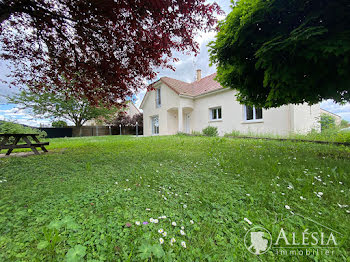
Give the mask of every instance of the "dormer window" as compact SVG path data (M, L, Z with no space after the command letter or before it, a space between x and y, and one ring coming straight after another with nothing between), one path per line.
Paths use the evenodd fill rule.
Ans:
M161 90L162 89L158 88L156 90L156 105L157 109L159 107L161 107Z

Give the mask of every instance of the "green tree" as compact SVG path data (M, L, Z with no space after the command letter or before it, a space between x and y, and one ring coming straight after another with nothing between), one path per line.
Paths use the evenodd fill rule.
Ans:
M56 93L54 94L45 92L41 93L35 93L28 90L24 90L14 96L8 98L9 102L17 104L24 109L30 109L30 114L37 117L60 119L65 119L74 123L76 127L80 128L86 121L93 119L105 119L107 120L113 117L117 110L116 108L110 108L101 104L98 106L91 105L88 99L67 98L64 93Z
M52 127L60 128L65 127L69 126L68 125L67 122L66 122L62 120L57 120L59 121L53 121L51 125L52 125Z
M320 125L321 123L321 130L323 131L327 129L331 129L335 128L336 124L335 123L335 118L329 115L325 114L321 114Z
M341 119L340 128L345 128L349 127L349 122L343 119L342 121Z
M348 0L338 0L334 1L324 0L241 0L234 5L232 12L219 24L220 30L214 42L210 43L211 62L217 65L217 80L225 87L238 89L238 100L243 103L266 108L279 106L290 103L300 103L307 102L311 104L317 103L324 99L333 99L340 103L350 101L350 6Z

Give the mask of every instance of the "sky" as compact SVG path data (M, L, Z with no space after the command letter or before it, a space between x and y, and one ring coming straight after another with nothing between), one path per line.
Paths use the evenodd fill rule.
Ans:
M177 71L173 71L169 69L158 69L158 78L165 76L170 77L187 82L193 82L195 79L195 75L196 69L202 69L202 77L215 73L216 69L215 66L210 67L208 48L207 46L209 42L215 39L215 32L205 33L201 32L196 38L200 45L200 52L196 57L193 55L187 55L176 52L172 55L180 60L173 64ZM9 120L32 126L38 126L43 125L48 126L52 120L48 119L40 119L31 117L26 110L19 109L17 105L7 104L6 100L3 96L14 94L18 89L10 89L0 82L0 120ZM337 104L330 100L328 100L321 103L321 108L339 115L344 119L350 121L350 103L343 105ZM231 8L230 9L231 1L229 0L216 0L226 14L230 12ZM0 60L0 79L4 79L8 71L4 62ZM146 92L145 90L144 90L135 95L135 103L138 108ZM214 0L209 0L206 2L214 2Z

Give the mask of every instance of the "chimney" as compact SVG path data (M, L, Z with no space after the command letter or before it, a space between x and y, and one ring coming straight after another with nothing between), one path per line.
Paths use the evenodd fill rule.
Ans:
M200 81L201 79L201 69L197 69L196 72L196 81Z

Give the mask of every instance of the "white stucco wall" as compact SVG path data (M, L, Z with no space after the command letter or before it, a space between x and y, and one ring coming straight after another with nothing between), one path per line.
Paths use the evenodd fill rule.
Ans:
M290 131L289 120L289 110L288 106L275 109L263 110L263 119L255 122L253 121L244 121L244 106L238 103L235 96L235 91L231 90L225 90L225 91L201 97L195 99L193 115L193 131L202 131L202 129L208 126L214 126L218 127L219 134L222 135L229 133L235 130L245 133L261 133L286 134ZM219 107L220 105L222 109L222 120L212 121L210 119L210 108Z
M294 105L291 106L294 108L293 116L294 122L292 130L292 132L296 133L300 133L304 134L307 133L313 129L320 131L320 122L319 124L321 110L320 109L320 104L316 104L311 106L305 103L304 104Z
M174 110L178 107L180 98L177 93L176 93L162 82L158 82L154 87L157 88L161 88L161 107L156 107L155 95L156 91L154 90L147 92L145 99L142 106L144 123L143 130L145 136L149 136L152 135L152 117L158 115L159 117L159 134L164 135L177 134L177 110L175 114ZM169 116L169 121L167 120Z

